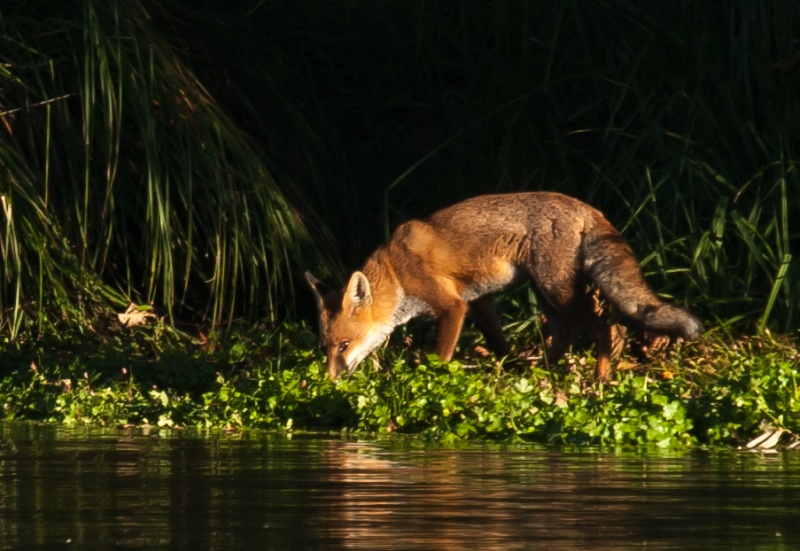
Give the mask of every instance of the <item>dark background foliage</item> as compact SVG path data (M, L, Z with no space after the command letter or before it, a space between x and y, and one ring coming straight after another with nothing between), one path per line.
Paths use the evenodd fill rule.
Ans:
M576 196L601 208L633 244L654 287L697 310L708 322L737 330L768 326L781 331L797 329L800 192L797 162L800 103L798 92L800 5L790 0L758 2L552 2L439 0L424 2L273 0L218 2L84 0L74 3L6 2L0 10L1 58L0 193L6 198L0 219L3 263L0 287L3 330L13 337L29 326L41 331L66 321L88 323L101 312L130 300L152 303L175 317L218 324L240 315L278 320L294 309L301 272L310 267L333 282L358 265L396 223L479 193L548 188Z

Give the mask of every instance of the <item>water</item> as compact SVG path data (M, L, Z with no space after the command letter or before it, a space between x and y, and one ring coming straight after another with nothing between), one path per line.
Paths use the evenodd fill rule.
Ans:
M144 434L140 431L71 430L23 424L0 424L0 549L180 548L185 549L503 549L800 549L800 456L797 451L767 456L745 452L697 452L686 454L618 453L589 450L561 451L533 446L489 446L458 449L425 448L412 442L358 442L346 440L260 434L200 436L177 432Z

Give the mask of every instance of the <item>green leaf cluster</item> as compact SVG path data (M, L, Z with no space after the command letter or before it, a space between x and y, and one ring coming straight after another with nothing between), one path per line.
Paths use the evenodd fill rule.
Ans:
M592 378L592 360L564 362L549 368L524 364L504 366L488 359L469 366L457 361L445 364L432 355L420 362L394 344L380 356L385 369L376 369L368 359L351 377L334 382L328 380L324 360L305 327L286 325L279 331L264 331L264 326L233 333L213 343L198 341L167 327L138 329L142 337L99 350L91 359L82 359L80 354L65 362L63 344L52 351L41 345L6 350L12 363L1 372L0 395L2 418L78 424L278 430L373 435L379 433L412 434L443 442L474 440L524 440L554 444L622 446L654 445L666 448L741 444L763 429L763 424L800 434L800 404L797 387L800 353L797 341L767 335L731 342L709 338L675 352L671 357L617 372L612 384L595 383ZM78 344L84 350L92 341Z

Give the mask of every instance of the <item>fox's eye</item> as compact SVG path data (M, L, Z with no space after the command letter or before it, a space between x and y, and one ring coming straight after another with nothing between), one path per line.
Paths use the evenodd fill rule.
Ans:
M351 342L347 341L341 341L338 347L338 353L342 353L347 350Z

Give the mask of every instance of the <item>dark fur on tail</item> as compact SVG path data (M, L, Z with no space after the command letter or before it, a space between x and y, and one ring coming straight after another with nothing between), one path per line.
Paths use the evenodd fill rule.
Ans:
M605 297L621 315L642 327L652 332L690 340L699 336L703 329L699 320L687 311L677 306L661 301L644 280L640 266L632 251L622 237L613 227L606 223L588 234L583 243L583 267L585 272L597 286Z
M658 333L681 337L687 340L691 340L696 338L702 333L703 329L702 325L698 319L684 309L668 303L662 303L658 308L646 313L643 317L643 322L644 327Z

